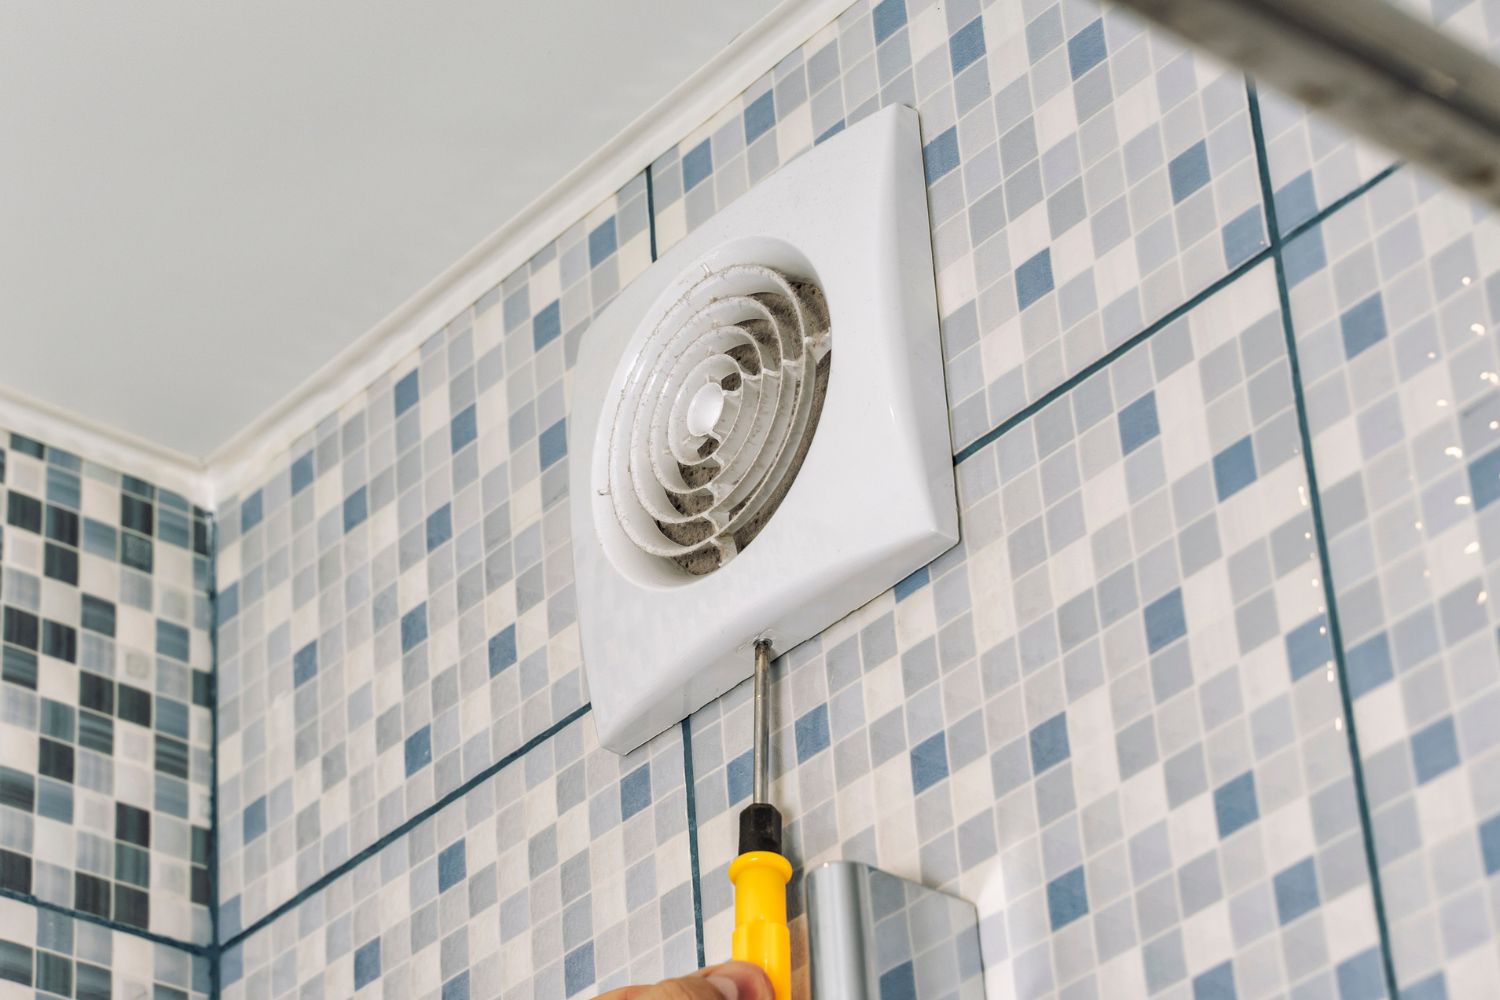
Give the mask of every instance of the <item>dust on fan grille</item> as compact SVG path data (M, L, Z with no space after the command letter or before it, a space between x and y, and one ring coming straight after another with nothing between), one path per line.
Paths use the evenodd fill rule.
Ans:
M764 266L739 264L708 272L671 306L654 327L626 379L610 433L609 492L616 518L629 538L644 552L672 562L694 576L712 573L749 545L765 526L790 489L810 446L826 395L831 358L829 315L822 291L813 284Z

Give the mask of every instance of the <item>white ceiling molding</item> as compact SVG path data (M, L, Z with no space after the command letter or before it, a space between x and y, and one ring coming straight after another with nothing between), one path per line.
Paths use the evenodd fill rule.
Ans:
M713 61L698 70L568 174L379 323L312 374L300 386L207 457L207 506L256 486L269 461L380 376L578 220L615 193L656 158L720 110L845 9L849 0L784 0L765 17L736 38Z

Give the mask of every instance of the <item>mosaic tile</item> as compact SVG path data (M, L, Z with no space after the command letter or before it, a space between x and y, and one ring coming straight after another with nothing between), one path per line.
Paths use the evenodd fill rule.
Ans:
M83 998L154 997L160 1000L208 1000L211 983L210 959L171 946L5 898L0 898L0 997L62 996Z
M959 465L962 541L915 586L880 598L774 664L773 799L785 809L797 911L801 869L830 858L862 860L976 902L990 996L1330 996L1380 970L1377 923L1329 639L1277 290L1269 263L1222 290ZM734 854L737 811L749 798L750 703L744 684L690 720L705 939L709 961L726 956L733 919L726 865ZM803 965L804 916L797 914L794 964Z
M1491 997L1500 978L1496 900L1500 900L1500 748L1494 723L1500 710L1499 622L1489 597L1500 572L1500 449L1500 218L1410 170L1392 176L1286 248L1308 264L1288 276L1335 588L1398 982L1418 996Z
M0 532L0 861L0 888L184 941L206 943L210 937L211 636L211 527L208 514L167 491L17 435L0 434L0 494L5 516Z
M726 108L651 165L658 246L663 252L779 165L889 103L909 104L920 111L954 446L963 447L1267 247L1244 81L1240 75L1181 47L1120 9L1081 2L957 3L887 0L855 4Z
M592 719L585 715L321 890L224 953L222 975L224 999L324 996L550 999L592 995L614 987L683 973L697 966L682 740L677 726L623 758L597 746Z
M639 176L272 462L260 487L223 505L219 558L219 767L221 940L232 936L587 701L578 645L561 434L567 411L568 374L588 320L651 258L645 180Z

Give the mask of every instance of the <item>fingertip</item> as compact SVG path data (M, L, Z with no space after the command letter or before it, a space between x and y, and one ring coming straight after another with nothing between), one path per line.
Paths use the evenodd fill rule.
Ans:
M702 971L727 1000L774 1000L774 991L766 972L753 964L737 961L732 961Z

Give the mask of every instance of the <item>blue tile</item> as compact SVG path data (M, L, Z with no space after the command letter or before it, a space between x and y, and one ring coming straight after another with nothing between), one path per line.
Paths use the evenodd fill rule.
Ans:
M726 767L726 779L728 802L731 806L750 796L752 791L753 752L748 750L729 762Z
M612 216L589 233L588 239L589 255L591 268L597 266L617 250L616 218Z
M976 17L961 28L950 37L949 46L952 71L955 76L985 55L986 50L982 18Z
M407 739L404 746L405 764L405 771L408 778L424 767L431 763L432 758L431 741L431 725L423 727Z
M1448 1000L1449 995L1446 986L1444 973L1439 971L1424 979L1402 988L1400 992L1400 1000Z
M1089 912L1083 866L1078 866L1048 883L1047 888L1047 898L1052 931L1056 931Z
M1122 453L1129 454L1148 441L1158 436L1160 432L1157 409L1155 403L1154 392L1149 392L1125 407L1117 415Z
M451 447L452 453L456 454L477 438L477 421L476 406L472 404L453 418L450 429Z
M220 981L222 986L232 985L243 978L244 965L243 960L243 944L237 944L222 951L220 962Z
M227 940L238 935L243 928L241 913L241 899L238 895L221 904L219 908L219 930L223 939Z
M924 148L924 170L926 182L929 186L956 168L960 161L956 125L943 132L930 141Z
M875 41L878 46L907 23L907 13L903 0L883 0L873 8L872 19Z
M1351 694L1355 699L1391 680L1394 673L1387 634L1383 632L1349 649L1346 655L1346 672Z
M894 588L895 601L900 602L927 585L930 579L929 568L925 565L896 584Z
M554 301L538 312L533 320L533 340L535 349L539 350L546 345L561 335L560 306L560 301Z
M394 387L394 411L397 418L419 402L420 395L419 374L418 370L414 369L401 378Z
M1468 464L1468 476L1472 501L1475 510L1484 509L1500 497L1500 449L1495 449Z
M649 764L643 764L620 780L620 796L622 820L627 820L650 805L652 797Z
M156 651L158 655L184 662L190 661L190 642L188 630L173 623L158 619L156 627L157 634Z
M1221 234L1227 267L1234 268L1246 262L1267 245L1262 222L1260 206L1256 205L1238 215L1223 227Z
M343 517L344 529L346 533L363 523L368 517L368 495L366 486L361 486L346 498L343 507Z
M465 843L463 839L459 839L441 852L438 858L438 869L439 891L443 892L466 879L466 858Z
M908 960L880 974L879 982L879 1000L917 1000L914 968L912 960Z
M1381 960L1377 948L1371 948L1337 964L1336 975L1340 1000L1381 1000L1387 996Z
M1029 738L1030 751L1034 774L1039 774L1068 759L1070 755L1070 746L1068 737L1066 715L1065 711L1056 715L1038 725L1031 730Z
M1353 306L1340 316L1340 325L1346 357L1352 359L1385 338L1387 332L1381 296L1378 292Z
M1193 1000L1238 1000L1234 982L1232 962L1226 961L1197 976L1192 980Z
M1169 179L1174 203L1179 203L1207 184L1210 177L1208 156L1205 141L1200 141L1171 160L1168 165Z
M794 729L798 763L803 763L818 753L828 748L830 741L827 706L823 704L818 706L795 721Z
M242 816L243 828L243 841L247 844L265 833L267 828L267 800L265 796L261 796L247 806Z
M380 938L376 937L367 942L354 953L354 981L356 990L380 978L381 972Z
M1045 249L1016 268L1015 278L1018 306L1022 311L1055 287L1050 259L1050 249Z
M776 117L773 91L769 90L747 105L743 115L743 122L747 146L775 126Z
M426 549L430 553L451 539L453 531L450 504L445 504L428 516L426 523Z
M1142 609L1149 652L1154 653L1180 638L1186 634L1185 612L1180 589L1175 589Z
M516 626L510 625L489 639L488 650L489 673L492 678L517 662Z
M403 653L408 652L427 639L428 632L425 602L402 615L400 627Z
M564 958L565 995L570 997L593 984L595 980L594 946L592 940L568 953Z
M1316 873L1313 860L1309 857L1289 867L1276 875L1273 883L1279 921L1283 926L1320 905Z
M298 495L315 480L315 464L314 453L310 450L294 461L290 469L291 491L293 496Z
M299 687L316 675L318 667L316 641L307 644L296 652L294 656L294 687Z
M1213 457L1213 469L1218 499L1222 501L1238 492L1255 481L1257 476L1252 440L1247 435Z
M1500 814L1497 814L1480 825L1479 834L1482 854L1485 866L1486 874L1492 875L1500 870Z
M946 748L945 733L941 731L912 748L910 755L913 788L914 794L919 794L948 776L949 770Z
M684 191L690 191L711 175L713 167L710 140L705 139L682 156L682 168Z
M1289 289L1295 287L1307 278L1325 268L1327 262L1321 230L1321 226L1316 226L1284 243L1282 251L1283 265Z
M1317 201L1314 183L1311 171L1305 171L1276 191L1273 196L1279 229L1283 232L1287 232L1313 217L1317 211Z
M469 973L466 969L442 985L440 1000L470 1000Z
M256 491L244 500L241 506L241 533L249 531L261 522L263 515L263 491Z
M1424 784L1457 766L1459 759L1455 727L1451 716L1447 716L1419 731L1411 739L1412 756L1418 783Z
M1320 615L1287 632L1285 639L1286 648L1292 679L1295 681L1330 664L1333 653L1325 616Z
M818 145L841 132L845 129L846 125L845 120L841 119L814 139L814 145Z
M545 470L567 455L565 420L559 420L539 434L538 443L539 455L541 468Z
M1072 37L1068 43L1068 51L1071 76L1075 81L1106 58L1107 50L1102 19L1097 19Z
M1259 818L1253 771L1248 771L1215 789L1214 799L1219 835L1223 839Z

